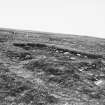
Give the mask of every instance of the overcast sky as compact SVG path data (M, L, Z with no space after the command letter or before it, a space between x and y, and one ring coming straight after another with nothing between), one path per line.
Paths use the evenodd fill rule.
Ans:
M90 36L103 37L105 38L105 0L0 0L0 27L3 28L7 28L24 29L33 30L50 32L63 33L81 35L86 35Z

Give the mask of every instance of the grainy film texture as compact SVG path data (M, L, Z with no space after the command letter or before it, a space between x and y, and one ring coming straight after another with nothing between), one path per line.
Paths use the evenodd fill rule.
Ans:
M105 105L105 48L105 39L101 39L97 38L83 36L67 35L42 32L27 31L7 29L0 29L0 105Z

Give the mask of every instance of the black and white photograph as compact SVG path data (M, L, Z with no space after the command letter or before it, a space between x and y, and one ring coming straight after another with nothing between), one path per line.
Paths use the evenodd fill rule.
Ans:
M105 1L103 0L0 0L0 105L105 105Z

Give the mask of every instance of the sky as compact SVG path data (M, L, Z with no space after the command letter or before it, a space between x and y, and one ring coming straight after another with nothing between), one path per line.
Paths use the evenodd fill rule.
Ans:
M21 29L39 31L61 33L79 35L94 36L96 37L105 38L105 0L0 0L0 28L6 28Z

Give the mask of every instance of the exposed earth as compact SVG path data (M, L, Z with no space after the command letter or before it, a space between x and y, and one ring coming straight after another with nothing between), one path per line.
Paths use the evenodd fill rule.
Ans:
M0 105L105 105L105 48L105 39L83 36L72 35L58 34L43 32L25 31L9 29L0 29Z

